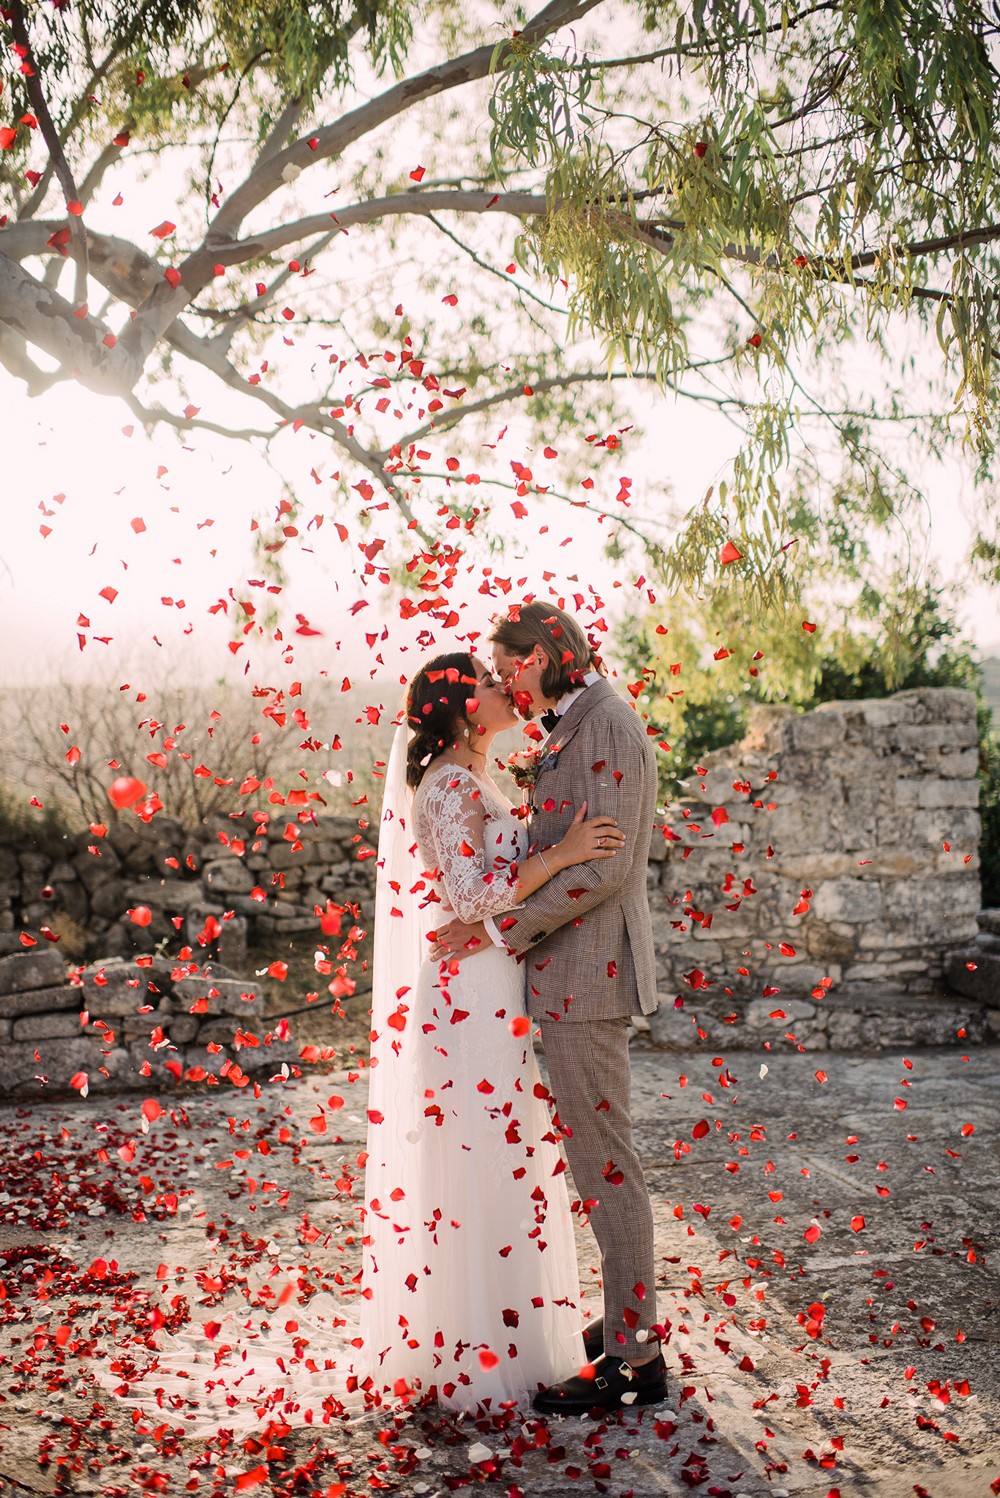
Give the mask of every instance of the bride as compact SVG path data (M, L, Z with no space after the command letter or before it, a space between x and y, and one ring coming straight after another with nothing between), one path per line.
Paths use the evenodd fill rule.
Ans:
M585 805L562 842L527 858L524 825L488 773L491 740L519 721L509 698L480 661L455 653L431 660L414 676L407 698L406 729L399 729L388 768L379 849L361 1331L368 1373L358 1381L370 1398L393 1401L434 1392L440 1405L457 1410L494 1409L576 1372L584 1361L575 1248L566 1185L525 1016L523 968L498 947L489 948L463 964L430 961L427 934L453 914L470 923L508 911L564 867L615 855L624 838L607 816L584 821Z
M573 1228L563 1170L536 1063L525 1005L523 968L500 948L489 948L464 963L431 961L429 935L443 921L502 915L564 867L615 855L625 839L608 816L585 821L585 805L561 842L527 857L525 826L488 772L491 741L519 720L506 694L479 660L459 652L432 659L414 676L387 768L378 857L360 1313L324 1292L299 1307L283 1335L280 1316L255 1316L250 1295L210 1312L215 1328L195 1324L142 1342L155 1356L119 1348L93 1370L96 1381L132 1407L161 1419L166 1411L194 1437L216 1429L255 1430L272 1418L289 1425L323 1423L367 1410L401 1409L431 1401L456 1412L500 1413L577 1371L585 1361Z

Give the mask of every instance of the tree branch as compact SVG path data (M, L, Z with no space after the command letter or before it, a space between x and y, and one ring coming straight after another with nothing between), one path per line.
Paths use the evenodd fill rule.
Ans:
M48 107L26 23L21 0L10 0L10 16L11 32L15 41L23 51L24 84L67 204L79 201L76 185ZM86 230L79 214L70 214L70 224L74 258L77 264L75 299L78 308L86 303L86 288L88 269Z
M168 331L168 341L181 353L206 368L230 388L268 407L277 414L282 422L291 427L297 423L331 439L372 476L425 544L431 544L432 539L418 523L403 492L384 469L382 454L372 452L356 439L342 422L312 406L296 408L262 385L251 386L224 356L213 350L212 341L200 339L179 323Z
M106 344L107 330L88 315L78 316L66 300L30 276L19 264L0 252L0 305L6 325L57 360L64 369L71 372L87 387L103 393L125 394L131 391L142 369L120 343Z
M419 103L442 92L488 76L498 49L489 44L447 61L399 83L372 100L343 115L336 123L319 129L308 139L302 139L262 160L223 205L210 228L207 243L214 244L234 239L240 225L253 209L282 186L286 167L304 168L339 156L350 144ZM604 0L551 0L519 33L528 42L540 40L555 30L579 20Z
M441 433L468 417L515 399L524 397L524 382L505 388L479 400L453 409L438 416L399 438L394 446L403 447L420 440L430 433ZM608 374L603 372L587 371L548 378L531 382L531 393L538 394L578 384L627 380L654 380L655 376L648 372L633 373L618 371Z
M229 253L242 259L257 258L274 253L287 245L329 228L331 221L340 232L385 218L409 214L430 217L434 211L444 211L509 214L521 218L546 213L548 206L545 195L525 192L503 193L449 189L430 192L406 191L357 202L338 209L296 220L256 236L250 240L233 242L226 247Z

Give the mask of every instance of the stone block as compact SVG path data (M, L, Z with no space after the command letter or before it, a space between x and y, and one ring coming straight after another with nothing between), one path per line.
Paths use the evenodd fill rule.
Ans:
M754 704L749 708L747 731L740 747L745 751L758 754L777 754L787 746L787 734L796 711L791 707L779 704Z
M241 859L231 856L227 859L207 862L200 871L211 896L218 898L221 894L248 894L254 886L255 881L250 871Z
M113 921L123 913L128 903L125 898L125 886L121 880L113 877L98 879L89 890L91 910L96 917Z
M222 931L218 940L218 947L220 959L227 967L239 970L246 965L248 940L248 921L242 916L236 916L230 920L223 922Z
M78 877L89 894L99 885L115 878L121 868L120 861L110 847L99 847L97 856L85 852L75 856L73 863Z
M984 933L1000 937L1000 909L983 909L978 913L977 924Z
M188 910L193 903L204 899L205 892L200 880L162 879L149 878L141 880L133 880L125 887L124 896L126 905L145 904L156 909L179 913Z
M963 919L972 926L972 935L978 929L976 921L980 906L979 880L962 874L953 874L949 877L933 877L920 880L899 881L886 886L884 892L884 907L886 918L908 932L911 944L919 945L927 939L927 933L946 931L955 923ZM962 938L952 937L953 942Z
M32 990L61 986L65 975L66 963L54 947L42 950L16 953L0 958L0 995L18 994Z
M771 999L756 999L748 1005L744 1015L744 1021L748 1027L758 1030L778 1028L783 1029L796 1024L815 1020L817 1011L814 1003L803 1000L787 999L776 993ZM772 1014L780 1017L772 1018Z
M676 1009L669 1003L661 1002L660 1007L649 1017L649 1039L654 1046L675 1050L690 1050L702 1044L698 1034L699 1016L687 1009Z
M86 891L79 881L75 880L71 882L60 882L54 885L55 895L50 907L54 913L61 912L81 926L86 925L89 913L89 903Z
M846 713L850 724L854 726L863 726L873 733L880 735L886 730L913 720L910 705L900 700L900 695L896 694L893 698L853 701L837 705Z
M873 921L880 918L882 911L882 889L875 880L858 878L827 881L816 887L812 902L812 913L820 921L848 924Z
M47 901L39 900L23 903L20 912L20 922L21 926L29 929L38 927L43 924L48 924L51 913L51 906Z
M260 855L264 858L263 868L267 870L283 871L304 865L305 861L303 850L293 851L292 844L282 841L277 841L269 844L266 854Z
M250 1018L256 1017L263 1005L263 988L259 982L244 982L236 978L230 979L210 975L206 977L189 977L179 980L174 986L175 998L185 1011L190 1011L191 1005L204 998L207 1002L206 1016L225 1014Z
M124 1039L130 1047L137 1042L149 1042L151 1032L159 1026L174 1045L186 1044L194 1040L199 1033L199 1025L196 1016L180 1014L168 1009L157 1009L145 1015L133 1015L125 1018L122 1027Z
M977 779L960 780L919 777L900 779L895 783L895 797L897 808L929 809L976 808L979 802L979 785Z
M911 711L915 722L934 721L963 721L975 723L977 706L975 693L970 690L955 688L916 688L902 691L896 694L894 700Z
M11 1019L28 1013L72 1009L79 1011L83 1006L83 989L67 985L58 987L27 991L23 993L0 996L0 1017Z
M132 1067L127 1051L115 1047L107 1054L91 1039L81 1038L56 1038L51 1040L10 1045L0 1071L0 1093L23 1092L37 1099L40 1084L37 1077L46 1078L48 1092L58 1089L68 1090L70 1077L78 1071L87 1071L93 1088L108 1084L98 1070L102 1066L109 1072L111 1081L121 1081L131 1075ZM41 1060L35 1060L34 1051L38 1049Z
M36 1041L60 1038L70 1038L81 1034L80 1013L71 1011L63 1011L54 1013L30 1013L13 1020L12 1037L15 1042L24 1041Z
M823 712L811 712L795 719L791 727L791 742L797 752L811 752L833 748L843 742L846 734L846 724L844 718L832 704L828 704Z
M828 1012L827 1037L830 1048L841 1050L854 1049L862 1045L862 1016L855 1010L846 1008Z
M1000 955L981 951L978 947L951 952L945 959L944 968L945 981L952 990L988 1006L1000 1006Z

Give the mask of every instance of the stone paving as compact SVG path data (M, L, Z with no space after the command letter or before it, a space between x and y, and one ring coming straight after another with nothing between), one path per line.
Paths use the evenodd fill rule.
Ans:
M431 1495L485 1483L506 1494L708 1494L720 1498L932 1495L941 1498L1000 1492L1000 1285L993 1254L1000 1218L996 1108L1000 1047L820 1054L792 1049L674 1054L636 1046L633 1107L656 1210L660 1319L671 1325L667 1356L674 1384L670 1404L636 1414L548 1422L521 1412L506 1428L444 1419L435 1411L272 1434L261 1442L187 1435L168 1409L157 1423L126 1409L94 1380L161 1316L239 1301L238 1281L287 1283L290 1265L304 1286L346 1291L357 1263L358 1153L364 1138L365 1072L314 1074L294 1084L179 1092L156 1103L139 1095L41 1100L0 1109L4 1166L0 1189L0 1493L211 1494L263 1490L341 1498L382 1490ZM580 1232L585 1292L597 1298L592 1241ZM312 1123L333 1093L344 1099L321 1135Z

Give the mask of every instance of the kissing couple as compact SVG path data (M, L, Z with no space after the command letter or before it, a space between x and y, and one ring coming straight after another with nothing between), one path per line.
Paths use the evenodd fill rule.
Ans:
M490 634L493 672L470 654L447 654L425 663L413 679L388 765L379 845L360 1327L350 1388L375 1406L435 1400L447 1409L489 1414L529 1403L544 1414L573 1414L658 1403L668 1392L656 1313L652 1211L631 1133L629 1018L655 1009L655 964L645 875L658 787L654 755L642 720L607 682L581 624L561 608L535 601L510 609ZM520 718L540 718L548 733L536 760L526 819L490 776L490 744ZM584 1325L573 1230L574 1213L592 1227L600 1252L603 1316ZM578 1200L571 1207L558 1141L562 1140ZM539 1029L549 1084L540 1079L532 1041Z

